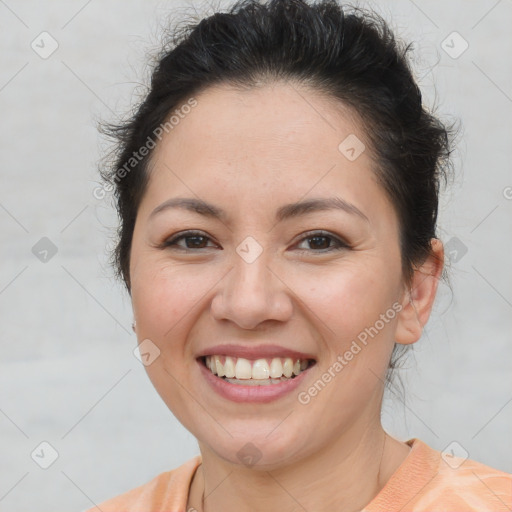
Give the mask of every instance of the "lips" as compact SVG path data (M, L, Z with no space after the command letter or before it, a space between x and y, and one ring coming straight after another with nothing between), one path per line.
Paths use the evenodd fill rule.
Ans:
M224 397L237 402L253 401L258 402L268 402L290 393L301 381L310 368L316 364L316 359L310 354L275 345L246 346L229 344L210 347L201 352L197 359L204 376L213 389Z
M206 356L197 358L199 371L206 383L215 393L232 402L241 403L268 403L291 395L308 377L311 371L311 366L302 371L297 375L294 374L290 377L283 376L278 379L269 377L264 379L253 379L252 374L250 379L243 379L220 377L214 373L205 364ZM312 361L311 365L316 364Z
M251 347L236 345L224 345L211 347L197 358L203 365L220 378L243 380L257 380L268 385L269 379L292 378L315 363L315 359L308 354L274 345Z

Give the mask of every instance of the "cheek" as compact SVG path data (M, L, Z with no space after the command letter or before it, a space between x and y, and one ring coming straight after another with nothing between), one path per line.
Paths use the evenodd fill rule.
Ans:
M154 387L168 407L179 416L181 420L186 426L190 415L190 396L183 392L182 386L189 376L190 366L196 363L188 357L187 350L191 349L186 342L197 320L200 309L203 305L201 299L217 280L212 276L213 272L201 273L189 266L183 265L171 265L149 259L140 263L133 275L132 283L132 302L137 321L137 334L140 343L143 339L150 339L160 350L159 356L145 369Z
M316 323L321 322L325 331L334 344L344 345L348 338L353 339L366 327L373 324L391 305L393 300L393 294L390 290L390 283L384 276L379 262L369 260L360 264L346 264L342 267L319 272L317 268L310 277L304 275L297 281L295 289L301 289L300 296L307 309L313 312L317 319Z
M195 305L199 303L201 298L205 293L215 282L212 273L206 274L198 272L191 267L149 263L143 266L139 265L132 282L132 302L138 325L142 333L148 337L152 336L156 339L163 339L166 334L181 322L186 319L188 314L192 313Z
M327 407L334 426L343 423L358 415L380 388L385 378L389 359L394 343L394 335L396 312L391 308L395 299L391 280L393 276L382 274L382 268L376 260L364 265L346 265L342 268L323 274L316 271L314 279L303 281L304 312L312 311L313 315L307 313L323 338L323 358L315 377L315 384L319 381L328 382L324 389L316 384L305 390L318 412L314 414L324 414ZM316 392L315 386L322 389L321 393L308 395ZM384 322L380 316L387 313Z

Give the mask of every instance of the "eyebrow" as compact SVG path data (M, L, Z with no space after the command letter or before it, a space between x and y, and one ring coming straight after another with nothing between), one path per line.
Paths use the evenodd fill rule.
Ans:
M281 221L319 211L340 210L350 214L358 216L369 223L368 217L359 209L354 205L338 197L330 197L328 198L319 198L301 201L285 205L278 209L276 215L276 220ZM169 199L158 206L151 212L150 218L163 211L175 208L183 209L208 217L223 221L227 221L227 215L225 211L218 207L199 199L178 197Z

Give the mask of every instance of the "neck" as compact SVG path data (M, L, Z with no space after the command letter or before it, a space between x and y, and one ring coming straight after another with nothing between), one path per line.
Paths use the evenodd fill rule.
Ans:
M189 498L189 506L200 512L220 510L243 512L254 512L272 510L284 511L340 509L340 504L345 512L360 511L376 496L409 452L409 447L386 434L379 423L377 427L366 429L362 436L359 427L346 432L331 445L293 464L270 471L236 466L225 461L211 451L201 447L202 461L194 477Z

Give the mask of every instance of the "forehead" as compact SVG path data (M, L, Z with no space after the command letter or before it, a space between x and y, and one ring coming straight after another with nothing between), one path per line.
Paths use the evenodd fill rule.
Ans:
M365 134L357 117L351 110L317 93L294 84L279 82L241 91L227 85L217 86L207 89L195 97L197 105L168 132L157 146L152 158L149 187L146 193L153 204L167 199L171 195L195 195L221 201L241 201L245 198L253 203L296 201L310 193L316 196L333 195L333 191L348 200L357 200L362 207L373 208L386 201L385 194L377 184L369 151L365 150L355 159L346 158L344 141L349 140L358 152L365 147Z
M197 105L172 131L172 143L183 150L196 149L200 144L202 151L197 157L210 158L224 152L223 156L241 157L245 154L258 154L263 158L267 156L295 161L314 151L316 157L322 152L335 158L340 157L339 145L348 135L355 135L363 141L366 137L354 112L342 104L319 93L290 82L276 82L243 90L225 84L206 89L196 97Z

